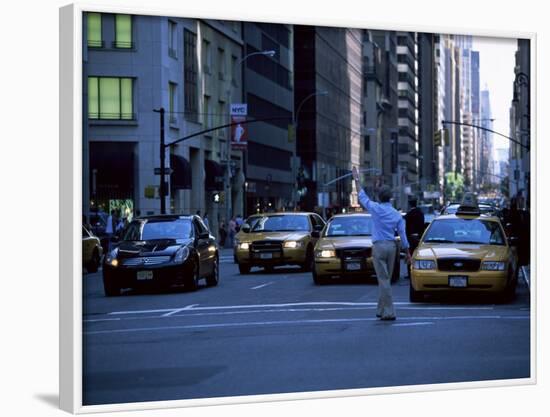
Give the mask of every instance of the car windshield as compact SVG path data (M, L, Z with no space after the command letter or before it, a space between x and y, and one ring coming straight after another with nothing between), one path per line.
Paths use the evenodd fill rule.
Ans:
M354 216L352 217L336 217L331 220L328 226L325 236L329 237L344 236L368 236L372 235L372 218L365 216Z
M309 222L307 217L303 215L273 215L262 217L253 225L252 230L254 232L266 232L289 231L309 231L310 227Z
M456 214L457 211L460 205L458 204L450 204L445 210L446 213L449 214Z
M249 225L251 229L255 226L258 221L259 220L263 217L259 216L251 216L245 220L245 224Z
M426 233L424 240L425 243L451 243L495 245L505 245L505 240L500 226L498 222L475 219L466 219L458 218L454 219L434 220Z
M146 222L136 221L131 222L124 233L123 240L129 241L152 240L156 240L173 239L177 240L190 238L192 235L192 225L190 219L178 219L158 220L147 220Z

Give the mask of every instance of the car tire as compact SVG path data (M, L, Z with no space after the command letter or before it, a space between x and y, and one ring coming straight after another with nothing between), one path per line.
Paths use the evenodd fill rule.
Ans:
M217 286L219 282L219 260L217 256L216 257L214 261L212 274L206 278L206 282L207 286Z
M91 260L87 265L86 268L89 273L94 273L98 270L100 262L100 258L97 249L94 249Z
M239 265L239 271L241 275L245 275L250 273L250 269L251 269L250 265L240 264Z
M192 276L187 280L186 284L187 288L191 291L197 291L200 278L200 276L199 265L197 260L196 259L193 263L193 269Z
M409 298L410 302L422 302L424 299L424 293L420 291L415 290L412 285L412 279L409 285Z
M112 278L103 277L104 290L105 294L107 297L111 297L120 296L121 292L121 288L112 282Z
M306 257L304 262L302 265L302 271L305 272L309 272L313 270L313 264L314 260L313 247L309 246L306 252Z

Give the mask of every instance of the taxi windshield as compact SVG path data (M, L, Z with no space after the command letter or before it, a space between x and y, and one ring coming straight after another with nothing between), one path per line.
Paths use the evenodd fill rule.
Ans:
M307 217L302 215L273 215L271 216L266 216L261 218L253 225L252 230L254 232L270 232L293 231L309 231L310 227L309 222Z
M189 219L172 219L168 220L151 220L146 222L134 221L129 225L124 234L123 240L130 241L177 239L187 239L191 237L192 233L192 225Z
M467 219L457 218L455 219L449 219L435 220L428 229L424 238L424 243L446 243L469 244L496 245L505 245L505 239L500 226L497 222L477 219Z
M364 216L358 217L338 217L331 220L327 229L325 236L329 237L344 236L368 236L372 235L372 221L371 217Z

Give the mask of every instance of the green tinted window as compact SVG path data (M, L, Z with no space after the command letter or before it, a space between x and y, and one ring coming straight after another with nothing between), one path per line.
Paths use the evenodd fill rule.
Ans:
M88 77L88 117L91 119L116 120L134 120L133 107L133 78L100 77Z
M120 80L121 86L121 118L130 120L133 119L133 83L131 78L123 78Z
M102 47L102 36L101 17L101 13L87 13L87 37L88 37L87 41L89 47Z
M118 78L100 78L99 82L100 94L100 98L99 102L100 108L100 119L120 119L120 83Z
M88 77L88 111L90 119L99 119L99 103L98 96L99 98L98 83L98 77Z
M116 15L115 24L115 48L132 48L132 15Z

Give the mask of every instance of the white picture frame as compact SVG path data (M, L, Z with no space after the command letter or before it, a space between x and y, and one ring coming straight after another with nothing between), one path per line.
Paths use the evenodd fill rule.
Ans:
M60 198L59 202L60 218L60 281L59 290L60 306L60 341L60 408L68 412L79 414L106 412L220 405L342 397L365 396L394 393L408 393L488 387L504 387L535 384L537 380L536 328L537 324L537 271L535 255L533 250L531 310L531 377L521 380L457 383L422 386L349 390L338 392L321 392L234 397L221 399L185 400L109 405L82 406L82 261L80 232L82 209L82 113L82 13L86 11L113 13L119 12L149 15L238 20L244 19L236 14L207 12L203 14L192 11L186 13L185 8L167 10L146 6L107 6L83 3L77 3L60 9L60 167ZM377 29L405 30L511 38L528 38L531 42L531 79L536 80L537 37L535 33L418 25L388 24L376 22L315 18L311 20L288 16L276 18L271 15L252 14L243 20L265 20L275 23L306 24ZM536 173L537 135L536 87L532 87L531 104L532 147L531 158L531 170ZM536 244L536 221L532 221L531 243L534 249ZM532 219L536 218L536 193L532 192ZM535 175L531 186L534 191L538 182Z

